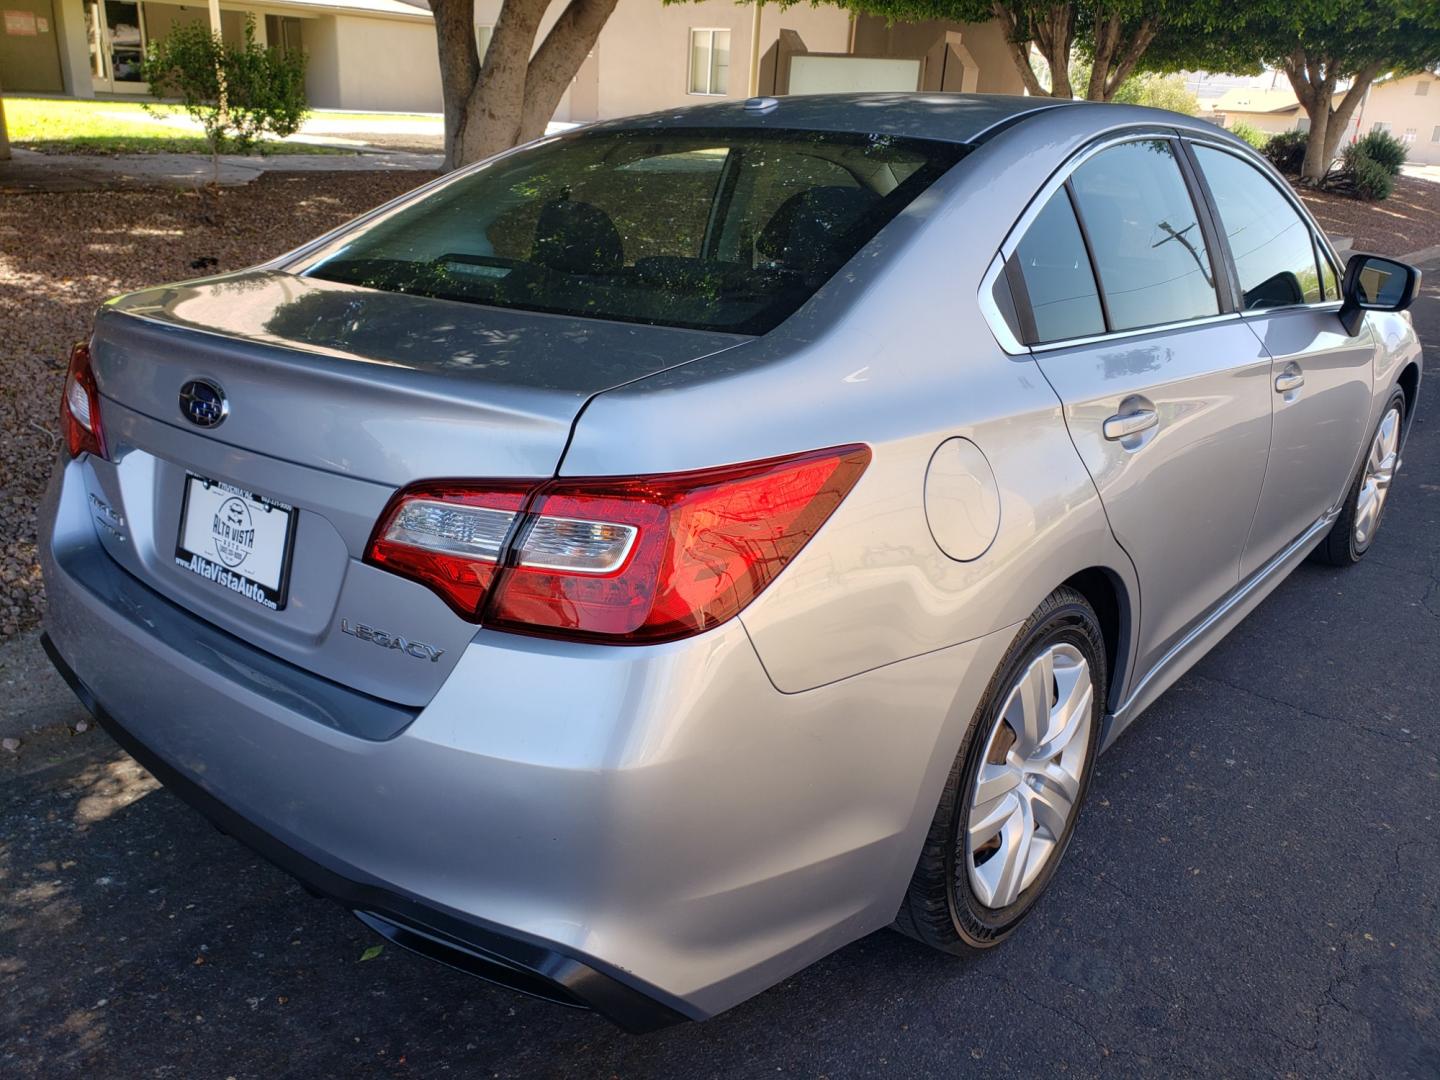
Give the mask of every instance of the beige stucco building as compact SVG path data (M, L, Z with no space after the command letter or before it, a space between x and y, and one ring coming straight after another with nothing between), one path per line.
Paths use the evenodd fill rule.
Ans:
M1425 164L1440 164L1440 78L1428 71L1410 76L1385 78L1372 85L1350 119L1349 129L1340 141L1342 146L1369 131L1385 130L1408 145L1407 161ZM1269 133L1308 129L1309 120L1291 89L1269 89L1242 88L1228 91L1214 104L1214 119L1228 128L1244 123Z
M622 116L709 99L839 89L913 89L1023 93L999 26L929 22L888 25L881 19L853 16L835 7L798 5L755 7L722 0L666 5L657 0L621 0L558 108L554 119L579 122ZM375 111L440 111L441 92L433 22L426 0L202 0L185 4L135 0L5 0L0 33L0 65L6 93L40 92L77 96L145 94L139 66L146 45L179 23L200 21L219 26L226 41L240 39L247 16L253 17L260 41L308 54L307 91L312 107ZM486 47L502 0L475 0L477 45ZM542 27L541 37L565 7L557 0Z

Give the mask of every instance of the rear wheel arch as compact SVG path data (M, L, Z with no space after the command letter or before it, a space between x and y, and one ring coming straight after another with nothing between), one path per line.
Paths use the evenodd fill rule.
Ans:
M1134 610L1128 588L1120 575L1110 568L1098 565L1089 567L1070 576L1060 584L1072 588L1084 597L1096 614L1102 630L1108 671L1108 694L1107 711L1115 711L1124 685L1133 625Z

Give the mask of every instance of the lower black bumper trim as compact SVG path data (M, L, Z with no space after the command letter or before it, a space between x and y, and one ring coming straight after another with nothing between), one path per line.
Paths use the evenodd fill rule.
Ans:
M435 906L379 881L364 881L291 847L233 809L147 747L108 712L62 656L47 633L40 640L52 663L87 709L116 742L169 789L226 833L299 881L309 891L334 900L349 909L370 928L396 944L483 979L563 1005L591 1009L629 1031L642 1034L694 1018L652 987L645 987L603 962L562 950L553 944Z

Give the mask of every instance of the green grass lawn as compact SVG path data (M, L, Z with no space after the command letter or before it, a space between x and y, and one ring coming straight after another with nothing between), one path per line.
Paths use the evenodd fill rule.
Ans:
M118 154L147 153L209 153L209 145L202 136L157 122L138 103L102 101L8 97L4 97L4 110L12 144L45 153ZM283 153L344 153L343 149L302 143L284 142ZM282 152L282 147L272 142L276 152Z

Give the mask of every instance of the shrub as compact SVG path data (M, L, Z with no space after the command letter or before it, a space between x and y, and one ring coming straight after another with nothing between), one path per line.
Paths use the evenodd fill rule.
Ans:
M1384 200L1392 193L1395 175L1388 164L1375 160L1365 151L1362 140L1346 148L1343 159L1344 163L1339 178L1341 184L1357 198L1368 201Z
M1299 131L1288 131L1272 136L1263 146L1263 153L1272 164L1281 172L1287 175L1298 175L1302 168L1308 141L1308 133Z
M1241 139L1257 150L1263 150L1271 138L1268 134L1251 125L1241 122L1236 122L1230 130L1232 134Z
M1368 158L1386 168L1392 177L1398 176L1406 157L1406 147L1403 142L1386 132L1377 130L1368 133L1353 145Z
M1117 103L1133 104L1170 110L1192 116L1199 114L1199 104L1197 96L1189 90L1182 75L1145 74L1128 79L1119 86L1112 100Z
M242 43L227 44L204 23L187 23L174 27L162 40L150 42L142 72L155 98L175 98L201 126L211 150L215 173L214 182L218 184L219 154L227 150L247 154L267 135L284 137L298 130L308 111L304 90L305 55L283 52L256 43L254 17L247 17Z

